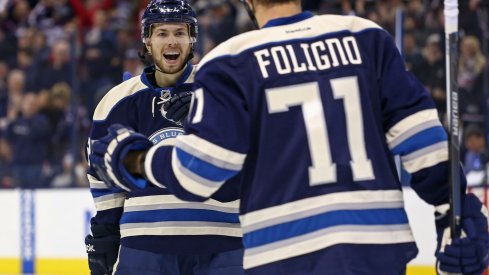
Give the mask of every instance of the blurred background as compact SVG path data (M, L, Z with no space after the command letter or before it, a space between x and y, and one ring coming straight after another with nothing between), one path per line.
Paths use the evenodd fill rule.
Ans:
M149 1L111 0L0 0L0 188L57 188L86 187L84 149L93 111L96 105L109 89L121 82L122 71L128 71L135 75L141 72L143 66L138 57L138 53L142 48L140 36L139 17ZM364 0L303 0L304 8L319 14L327 13L356 15L368 18L378 23L395 36L402 35L402 49L407 68L415 74L427 87L436 103L441 117L446 118L443 1L413 0L409 1L393 0L374 1ZM460 58L458 80L460 91L460 109L463 128L463 160L469 169L485 168L486 156L479 164L470 153L487 150L486 144L489 122L486 118L488 114L488 41L489 31L486 6L481 6L480 0L461 1L460 28ZM239 1L216 0L192 1L199 15L199 36L195 63L216 45L235 35L251 29L247 15ZM404 11L404 26L402 32L396 30L396 15L400 8Z
M43 234L28 228L45 222L46 215L54 216L53 223L61 219L49 207L42 222L33 212L41 211L40 201L55 202L58 208L69 207L70 203L82 212L74 216L83 226L93 212L90 203L84 150L94 108L109 89L121 82L123 72L128 71L135 75L140 74L144 65L138 59L138 53L142 48L139 19L149 0L0 0L0 204L0 219L3 223L16 224L13 229L0 225L0 235L20 234L22 240L15 245L0 249L0 273L32 273L44 264L35 261L33 254L43 246L29 239L33 246L26 251L26 234L38 239ZM375 21L394 36L406 63L406 68L416 75L426 87L434 99L441 118L446 121L445 65L445 45L443 7L443 0L302 0L304 8L318 14L337 14L361 16ZM489 41L488 0L461 0L460 5L460 28L458 82L460 94L461 143L461 159L470 178L470 184L476 188L487 185L489 156L487 144L489 129ZM237 34L250 30L252 26L244 9L238 0L200 0L191 2L198 13L199 35L194 63L218 44ZM83 237L87 230L84 226L79 230L81 255L83 256ZM60 193L64 199L74 196L65 202L50 195ZM403 175L403 184L409 186L409 176ZM78 254L72 256L67 252L68 258L77 258ZM11 254L22 254L20 260ZM65 234L73 234L68 230L63 230ZM78 207L77 200L83 200ZM16 206L9 210L9 204Z

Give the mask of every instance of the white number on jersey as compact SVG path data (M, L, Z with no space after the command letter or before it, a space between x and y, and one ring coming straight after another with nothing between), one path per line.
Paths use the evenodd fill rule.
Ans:
M195 124L201 122L203 116L204 98L203 93L203 89L201 88L196 90L193 96L190 108L190 110L192 110L194 102L197 101L197 105L195 115L193 116L192 123Z
M323 107L320 92L319 84L315 82L308 83L276 88L266 90L269 113L276 113L289 111L289 107L300 105L302 109L308 141L309 149L312 160L312 165L309 169L309 181L311 186L336 182L336 165L332 162L331 153ZM371 163L367 157L363 134L363 121L360 100L360 93L357 76L334 79L330 81L334 98L343 100L347 125L347 137L350 153L352 159L350 164L355 181L374 179L374 175Z

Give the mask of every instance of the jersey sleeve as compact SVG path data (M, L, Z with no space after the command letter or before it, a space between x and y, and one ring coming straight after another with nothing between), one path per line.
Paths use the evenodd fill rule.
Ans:
M185 126L185 135L178 136L174 147L163 146L151 149L147 155L145 163L145 171L149 180L166 186L174 194L181 199L198 201L202 201L210 197L220 189L226 181L236 176L242 168L249 147L250 121L245 100L235 80L228 72L234 71L233 67L224 60L209 62L197 73L194 87L195 91L191 109L188 120ZM231 186L227 186L228 194L220 194L221 200L230 200L236 190ZM171 163L173 169L163 169L161 163ZM238 188L237 180L234 187Z
M90 190L97 212L93 219L96 224L110 224L118 226L121 215L122 215L124 202L127 194L124 190L113 188L98 178L93 166L89 163L87 174L90 186ZM88 141L87 150L88 160L91 153L91 145L98 139L106 135L108 127L115 123L120 123L127 126L134 127L135 123L133 118L127 112L128 108L134 108L126 98L114 100L112 95L121 91L111 90L101 101L96 108L94 118L90 132ZM101 113L103 113L103 119L101 119Z
M439 205L448 202L449 187L448 182L448 151L447 134L441 123L433 101L426 89L411 73L406 71L403 60L389 35L383 31L379 31L380 45L375 55L377 68L377 75L378 83L381 93L383 125L386 133L386 139L391 152L396 155L400 155L405 170L412 175L411 186L423 200L433 205Z

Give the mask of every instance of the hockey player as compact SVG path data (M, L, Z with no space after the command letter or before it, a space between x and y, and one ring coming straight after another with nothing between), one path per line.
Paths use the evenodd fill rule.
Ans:
M86 243L91 274L112 274L112 268L117 275L210 274L242 274L242 232L239 225L237 201L223 202L209 200L204 203L190 203L179 200L165 189L154 186L144 190L131 191L111 189L103 180L96 175L93 165L90 165L88 174L91 190L97 211L91 222L92 235L87 236ZM198 30L196 16L189 4L182 0L154 0L149 3L142 17L142 37L146 52L151 56L155 64L145 69L143 74L129 79L112 89L100 102L95 111L89 144L107 134L107 128L115 122L134 129L149 137L148 143L158 146L173 139L183 133L181 122L188 112L191 93L190 84L193 80L196 68L189 63L192 58Z
M261 29L234 37L216 48L203 59L195 78L193 100L184 135L177 136L175 146L146 146L147 138L119 125L110 126L109 134L94 145L101 154L93 155L93 161L106 169L106 175L114 185L122 188L137 189L136 179L145 177L155 185L164 185L181 199L192 201L204 201L213 194L222 190L223 184L241 171L242 178L240 215L245 249L244 267L247 274L310 274L333 275L374 274L392 275L405 274L406 264L417 255L417 250L403 205L403 197L392 155L401 154L405 169L412 174L412 187L423 200L435 206L438 243L436 254L439 272L480 274L487 265L489 240L486 217L481 202L469 193L463 197L462 223L465 237L450 239L446 214L449 209L447 138L439 119L433 102L423 85L404 69L404 64L389 34L371 21L351 16L317 15L301 11L299 0L247 0L250 10L254 14ZM138 162L124 161L131 158L140 158Z

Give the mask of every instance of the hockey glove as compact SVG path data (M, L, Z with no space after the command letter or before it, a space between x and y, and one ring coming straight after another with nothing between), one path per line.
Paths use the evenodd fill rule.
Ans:
M113 124L108 129L108 134L95 142L92 147L92 153L90 156L90 161L93 165L97 174L103 181L112 186L128 191L135 189L144 189L149 183L142 177L137 177L131 174L125 167L123 161L125 156L131 151L143 151L150 148L153 144L147 137L119 124Z
M193 92L191 92L191 85L187 84L184 84L174 89L175 95L163 104L161 108L161 112L164 117L177 123L181 125L187 116L190 109L190 105Z
M88 255L88 263L91 275L108 275L112 274L113 268L118 256L120 237L118 229L113 226L92 224L91 229L93 235L87 235L85 239L86 251Z
M462 236L459 238L451 239L450 234L449 222L447 213L441 215L437 213L436 225L438 238L437 250L435 255L437 259L437 269L439 274L453 273L464 274L482 274L488 265L489 245L489 240L487 211L478 198L473 194L466 194L462 206L462 215L461 219L462 227Z

